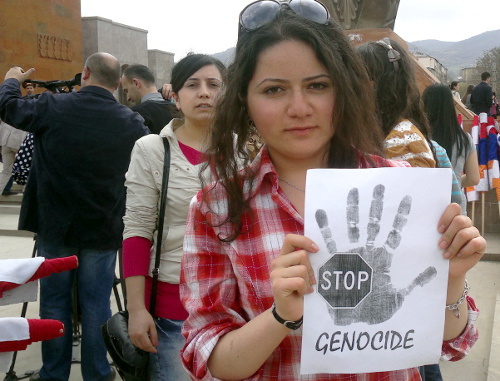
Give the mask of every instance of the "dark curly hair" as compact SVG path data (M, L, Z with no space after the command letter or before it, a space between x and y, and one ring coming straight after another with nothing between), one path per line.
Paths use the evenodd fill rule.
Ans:
M249 200L244 198L242 186L245 179L253 181L255 174L247 167L251 160L246 146L251 132L247 107L247 95L248 85L254 74L259 56L261 52L284 41L294 40L302 42L311 47L315 53L317 58L326 68L333 79L335 102L332 124L336 128L330 143L328 162L329 168L357 168L360 152L372 154L383 155L383 139L375 114L371 86L365 69L362 62L339 26L330 20L326 25L321 25L305 19L286 9L281 9L272 22L251 32L241 31L236 48L234 60L228 69L225 93L217 105L210 136L211 140L207 149L208 159L204 167L211 169L215 177L224 187L228 195L228 218L221 224L230 223L233 227L233 234L221 240L232 241L242 232L242 216L250 211ZM242 161L246 170L238 173ZM205 187L205 196L212 190Z
M388 59L388 50L382 45L377 42L369 42L358 46L357 50L363 60L371 80L374 82L377 113L380 119L384 133L386 136L401 119L408 119L427 136L428 134L428 124L421 106L420 92L417 86L414 67L415 63L403 47L394 40L390 40L390 44L401 56L396 65Z
M423 107L415 73L415 62L401 45L393 40L389 40L391 47L401 56L395 63L388 58L388 48L379 42L369 42L358 46L357 50L363 61L370 77L374 84L375 90L376 110L384 135L387 136L396 125L403 119L407 119L418 128L426 139L437 163L434 147L431 142L430 129Z

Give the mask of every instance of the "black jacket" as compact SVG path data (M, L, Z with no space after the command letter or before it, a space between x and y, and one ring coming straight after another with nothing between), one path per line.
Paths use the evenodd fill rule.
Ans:
M151 133L155 134L159 134L162 129L172 120L175 110L175 106L171 103L164 100L154 100L149 100L141 103L133 107L132 106L132 110L138 112L145 120L145 124L149 129Z
M490 109L492 105L492 89L490 85L483 81L476 86L475 86L472 92L471 99L472 110L478 115L483 112L489 115Z
M0 118L17 128L34 133L34 149L33 164L23 198L18 229L33 231L52 242L71 247L103 250L120 248L122 240L123 224L122 219L125 208L125 174L128 168L131 151L136 140L148 132L142 117L117 101L110 92L101 87L85 86L77 92L56 94L45 92L36 99L22 99L19 82L15 79L7 79L0 87Z

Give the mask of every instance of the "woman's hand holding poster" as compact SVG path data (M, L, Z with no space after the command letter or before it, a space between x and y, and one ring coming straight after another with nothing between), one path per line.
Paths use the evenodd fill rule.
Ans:
M439 362L443 335L448 271L448 261L444 259L439 245L438 221L450 201L451 187L451 170L420 168L376 168L372 169L321 169L308 171L306 190L305 234L320 246L320 252L309 255L317 281L314 292L305 296L301 370L301 374L322 373L365 373L402 369Z

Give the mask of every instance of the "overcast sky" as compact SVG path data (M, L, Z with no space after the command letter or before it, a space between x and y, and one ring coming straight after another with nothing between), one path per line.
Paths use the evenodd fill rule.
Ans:
M237 36L238 13L252 0L81 0L82 16L98 16L110 19L116 22L148 30L148 48L161 50L175 53L175 61L179 60L190 51L209 54L223 51L235 45ZM395 33L408 42L427 39L435 39L443 41L460 41L487 31L500 29L498 13L500 9L500 0L401 0L395 26Z

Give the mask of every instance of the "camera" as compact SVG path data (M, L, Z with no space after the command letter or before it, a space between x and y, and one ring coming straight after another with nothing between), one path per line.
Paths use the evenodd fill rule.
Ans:
M29 79L23 82L26 83L30 83L36 85L36 86L45 88L50 91L54 93L68 93L73 91L75 86L81 86L81 73L77 73L73 79L67 80L57 80L45 81L33 80Z

